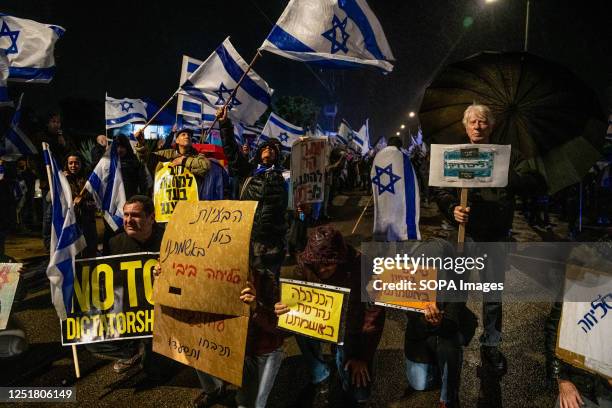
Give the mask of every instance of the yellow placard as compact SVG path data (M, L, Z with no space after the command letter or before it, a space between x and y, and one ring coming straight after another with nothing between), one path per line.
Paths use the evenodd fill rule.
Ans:
M248 305L240 301L240 293L247 285L249 266L249 246L251 232L257 201L239 201L219 200L217 201L179 202L174 214L165 231L160 250L160 261L162 273L156 280L154 291L154 302L179 309L237 316L249 316Z
M290 311L279 318L278 327L287 330L334 343L341 342L342 318L345 312L343 305L348 298L350 289L315 284L299 281L281 279L281 302L289 307Z
M249 316L228 316L174 309L166 306L156 305L155 310L156 318L153 333L153 351L168 357L181 363L205 372L229 382L239 387L242 385L243 367L245 356L246 340L249 320Z
M163 163L155 175L154 191L155 219L158 222L168 222L172 215L178 202L183 201L197 202L199 198L197 182L195 176L187 169L182 166L173 166L170 162Z
M423 288L421 282L435 281L437 278L437 270L434 268L420 268L415 271L408 269L386 269L381 275L374 275L368 286L368 292L377 305L411 311L423 312L427 305L436 302L436 289L431 289Z

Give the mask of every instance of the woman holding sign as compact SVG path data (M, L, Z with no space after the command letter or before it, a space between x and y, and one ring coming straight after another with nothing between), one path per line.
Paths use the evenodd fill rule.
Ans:
M361 253L351 246L346 244L340 232L329 226L320 226L310 237L304 252L299 256L296 274L300 280L342 287L351 289L349 296L344 344L337 346L335 359L343 391L348 404L363 403L369 399L373 379L372 362L384 328L385 312L383 307L371 306L361 301ZM329 389L330 368L322 360L320 341L302 336L296 336L299 347L311 370L311 384L306 391L316 395L304 396L313 398L319 395L324 399ZM275 306L275 312L279 316L289 312L288 306L279 302Z

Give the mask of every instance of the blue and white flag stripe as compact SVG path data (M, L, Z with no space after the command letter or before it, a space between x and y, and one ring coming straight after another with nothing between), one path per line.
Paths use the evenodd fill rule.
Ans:
M240 56L227 38L198 68L181 86L180 90L197 99L214 110L226 104L244 73L248 69L248 65ZM229 103L229 117L235 122L242 122L248 124L253 124L267 110L273 91L264 80L251 69L243 80L240 86Z
M349 68L367 65L376 67L388 72L392 71L394 58L379 21L370 9L365 0L291 0L263 44L261 49L295 60L312 63L330 68Z
M5 49L9 62L9 80L13 81L47 83L51 81L55 72L54 48L57 40L64 34L65 30L60 26L44 24L0 13L0 49Z
M421 236L419 228L420 208L420 197L417 179L409 157L405 152L393 146L389 146L381 150L375 157L370 175L372 184L374 207L374 239L380 241L386 241L390 242L412 240L420 240Z
M201 101L191 96L179 92L177 99L177 115L181 115L184 117L196 118L200 124L198 127L210 128L215 119L215 109L203 104ZM196 71L203 61L184 55L183 56L179 85L181 85Z
M300 136L304 136L305 132L303 128L294 125L286 121L274 113L271 113L265 126L260 136L261 140L266 141L272 138L278 139L281 143L281 150L289 153L294 142L298 140Z
M26 134L21 130L19 126L21 115L21 106L23 97L23 93L19 99L18 103L5 138L5 153L8 155L20 156L21 155L35 155L39 153Z
M121 163L117 151L117 140L114 140L96 166L90 176L85 187L92 195L99 209L103 211L104 218L114 231L118 230L123 224L123 209L126 199L121 170Z
M48 144L43 143L43 155L48 173L51 197L52 213L51 231L50 260L46 271L50 284L52 301L60 319L66 319L67 310L71 310L74 278L74 260L77 254L86 247L86 241L77 224L72 195L68 181L49 150Z
M10 107L14 105L8 94L7 82L9 73L9 63L5 51L0 49L0 107Z
M119 99L111 98L107 94L105 104L106 128L107 129L119 128L129 123L145 123L147 120L146 103L139 99L133 99L127 98Z

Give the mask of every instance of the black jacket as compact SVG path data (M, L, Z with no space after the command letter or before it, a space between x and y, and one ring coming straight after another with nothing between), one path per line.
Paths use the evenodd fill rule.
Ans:
M259 203L256 210L251 237L253 241L275 245L284 246L287 229L286 214L288 203L288 194L282 172L277 164L278 169L262 172L254 175L262 149L257 150L255 162L249 162L247 158L240 153L239 147L234 139L233 128L229 120L221 125L221 135L223 142L224 152L228 159L231 173L237 176L246 178L239 199L256 201ZM277 163L279 158L277 153Z
M126 232L122 232L111 239L109 243L109 253L104 255L118 255L142 252L159 252L163 236L163 230L154 223L152 234L146 242L140 242L128 236Z

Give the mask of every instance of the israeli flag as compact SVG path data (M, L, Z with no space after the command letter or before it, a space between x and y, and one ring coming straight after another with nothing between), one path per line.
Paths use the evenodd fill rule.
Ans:
M227 102L244 73L248 69L248 65L239 55L230 42L228 37L209 57L181 86L181 90L212 108L216 110ZM248 124L253 124L267 110L273 91L264 80L251 69L244 79L236 93L228 103L229 111L229 117L235 122L242 122Z
M389 146L380 151L375 157L371 171L371 179L373 192L374 210L374 229L373 234L375 240L390 242L412 240L421 240L421 235L419 230L420 200L417 178L409 157L407 154L393 146Z
M277 138L281 143L282 152L290 153L293 143L298 140L300 136L304 136L305 132L303 128L294 125L286 121L274 113L271 113L265 126L260 136L260 140L267 141L271 138Z
M358 132L354 133L354 137L353 141L355 142L358 151L361 152L361 155L365 155L373 148L370 141L369 130L369 119L365 119L367 120Z
M251 126L240 123L234 124L234 137L236 141L240 146L250 141L250 144L254 144L254 141L258 139L263 129L259 125Z
M112 229L116 232L123 224L123 207L126 200L124 187L122 177L120 160L117 151L117 141L114 140L96 166L85 185L85 187L92 195L99 209L103 211L104 218Z
M7 81L9 74L9 64L8 59L4 50L0 50L0 107L12 107L13 103L10 99L8 94Z
M74 260L76 255L86 247L86 241L77 223L70 186L66 177L49 150L48 143L42 143L43 153L49 179L52 210L51 239L50 250L50 260L46 272L50 282L52 301L61 320L66 319L66 311L71 309L74 277Z
M17 107L13 115L5 140L5 154L13 156L30 155L36 155L39 153L26 134L20 129L19 125L21 114L21 106L23 97L23 93L19 99Z
M215 119L216 112L214 108L204 104L199 100L183 93L179 93L177 99L177 116L192 118L191 123L195 123L193 119L197 120L199 129L205 128L206 129L210 128ZM183 84L198 68L203 62L203 61L183 55L182 65L179 85Z
M352 144L354 138L355 133L347 121L343 119L337 132L336 137L339 142L344 145L353 147Z
M140 99L132 99L128 98L118 99L113 98L106 95L105 111L106 123L106 129L119 128L130 123L146 123L147 120L146 103Z
M59 26L39 23L34 21L15 17L0 13L0 49L4 49L9 61L9 80L13 81L47 83L51 81L55 72L54 49L56 41L64 34L65 29Z
M328 68L343 68L373 66L387 72L392 72L394 58L379 21L370 9L365 0L291 0L263 44L260 48L293 60L313 63Z

